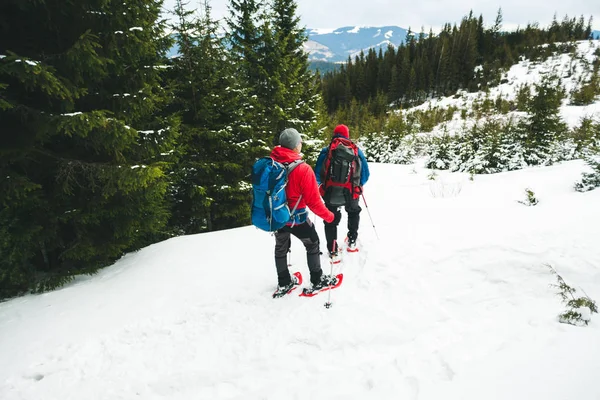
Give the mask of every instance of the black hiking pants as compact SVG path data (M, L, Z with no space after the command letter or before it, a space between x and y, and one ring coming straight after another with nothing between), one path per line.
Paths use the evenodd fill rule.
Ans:
M275 261L278 278L278 285L283 286L288 285L291 281L291 277L288 268L287 255L291 245L291 234L300 239L306 248L307 258L307 262L310 273L310 282L317 283L321 280L322 272L320 261L320 244L318 234L313 223L307 218L306 222L292 227L285 226L274 233L276 241L275 248Z
M358 236L358 231L360 219L360 213L362 209L359 204L359 199L354 199L344 206L348 216L347 225L348 231L347 235L349 240L356 240ZM337 227L341 218L341 211L339 206L333 206L326 203L328 209L335 214L335 219L331 224L324 221L324 225L327 244L328 252L337 251L337 246L334 250L334 240L337 241Z

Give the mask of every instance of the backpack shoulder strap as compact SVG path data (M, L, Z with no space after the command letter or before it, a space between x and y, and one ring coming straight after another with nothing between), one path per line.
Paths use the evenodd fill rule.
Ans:
M286 167L288 175L299 165L305 161L302 160L296 160L288 164L284 164Z
M287 170L287 179L289 179L289 176L294 169L299 165L303 163L304 161L299 159L292 162L288 164L284 164ZM296 210L302 198L302 195L300 195L297 201L290 213L292 216L295 215ZM295 223L295 221L292 225L292 227Z
M330 151L331 147L334 143L335 141L340 142L348 146L350 146L354 148L358 148L358 145L352 140L348 138L342 137L334 137L331 141L328 147L328 152Z

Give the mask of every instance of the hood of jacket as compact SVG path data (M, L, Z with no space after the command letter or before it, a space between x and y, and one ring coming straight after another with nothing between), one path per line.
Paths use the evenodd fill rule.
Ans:
M276 146L271 153L271 157L276 161L282 163L289 163L298 160L302 158L300 154L293 151L293 150L280 146Z

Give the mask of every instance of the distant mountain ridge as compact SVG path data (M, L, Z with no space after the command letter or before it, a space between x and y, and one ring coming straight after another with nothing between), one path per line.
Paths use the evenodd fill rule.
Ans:
M366 52L369 48L373 48L378 51L380 47L384 50L391 44L396 47L405 41L408 30L397 26L367 27L353 26L348 26L329 31L324 31L316 29L307 29L308 40L305 44L304 48L309 54L309 60L314 61L345 62L349 56L353 57L359 54L361 50Z
M366 53L370 48L386 50L390 43L396 47L405 41L408 30L397 26L367 27L358 27L348 26L332 30L306 29L308 40L304 45L304 49L309 55L308 59L312 62L319 61L333 63L346 62L349 56L353 57L359 54L361 50ZM175 44L168 52L168 58L177 56L179 51L178 46Z
M368 49L373 48L377 51L381 48L385 51L389 44L397 47L406 41L408 30L404 28L396 26L367 27L353 26L346 26L334 30L306 29L308 40L304 45L304 49L309 55L308 59L312 62L324 62L335 63L346 62L349 56L353 58L360 53L361 50L366 53ZM169 52L169 57L177 56L178 50L176 45ZM594 30L591 35L595 39L600 39L600 30Z
M366 53L368 49L373 48L377 51L382 47L384 51L391 43L395 48L405 42L409 30L396 26L368 27L352 26L348 26L328 31L316 29L307 29L308 41L303 45L309 56L309 61L322 61L338 63L347 61L349 56L353 58L360 53L361 50ZM592 35L592 39L600 39L600 30L593 30Z

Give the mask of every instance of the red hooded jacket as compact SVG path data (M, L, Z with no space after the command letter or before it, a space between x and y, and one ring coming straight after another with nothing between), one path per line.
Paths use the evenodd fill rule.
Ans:
M319 193L315 175L313 170L307 163L301 163L295 168L291 172L285 192L290 210L298 202L298 198L302 195L300 202L298 203L297 210L301 210L307 207L317 215L328 223L334 221L334 214L326 208ZM277 146L271 151L271 157L276 161L282 163L289 163L302 158L299 154L288 148Z

